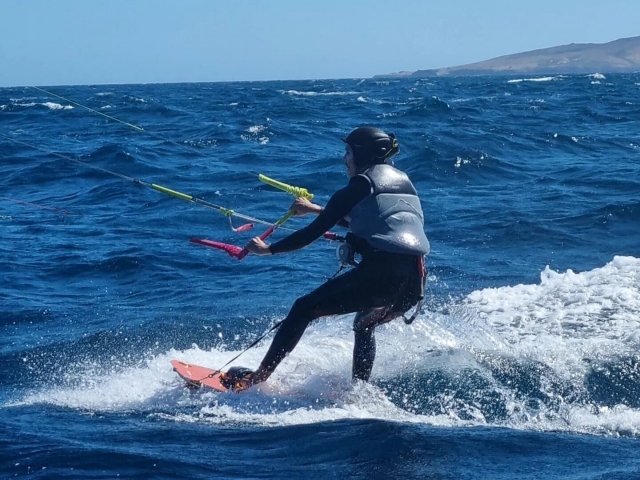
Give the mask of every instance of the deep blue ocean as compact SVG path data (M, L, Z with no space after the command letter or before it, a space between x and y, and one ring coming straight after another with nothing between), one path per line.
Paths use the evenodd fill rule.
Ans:
M595 74L578 76L307 81L47 87L67 101L28 87L0 89L0 478L258 478L617 479L640 478L640 75ZM240 262L217 251L188 243L192 236L242 245L266 227L235 234L221 213L165 195L129 179L155 183L272 223L285 213L294 198L259 182L256 172L310 190L321 204L347 182L341 138L363 123L396 133L401 147L395 166L407 172L420 192L431 247L427 301L414 325L396 321L378 329L378 354L370 384L351 385L351 316L318 319L268 382L241 395L188 390L170 367L171 358L219 368L285 316L294 301L336 273L335 244L321 240L298 252L271 257L250 256ZM270 337L234 363L255 369L269 345ZM143 128L144 132L81 108L70 100ZM302 216L284 225L295 230L311 220ZM72 159L126 176L122 178L77 162Z

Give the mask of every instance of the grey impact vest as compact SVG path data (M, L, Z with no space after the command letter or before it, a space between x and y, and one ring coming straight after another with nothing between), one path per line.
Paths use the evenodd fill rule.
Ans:
M424 217L419 198L416 190L406 174L387 164L380 164L371 167L361 175L367 179L371 185L371 194L358 203L351 211L347 217L351 231L355 236L365 239L370 245L376 249L389 252L419 256L428 254L430 250L429 242L424 232Z

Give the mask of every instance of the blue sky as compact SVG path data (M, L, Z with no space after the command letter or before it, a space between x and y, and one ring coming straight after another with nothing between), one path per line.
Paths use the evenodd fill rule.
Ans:
M511 53L575 42L604 42L640 34L640 0L542 0L528 1L506 0L367 0L119 0L103 1L81 0L0 0L0 86L252 80L331 78L362 78L381 73L458 65Z

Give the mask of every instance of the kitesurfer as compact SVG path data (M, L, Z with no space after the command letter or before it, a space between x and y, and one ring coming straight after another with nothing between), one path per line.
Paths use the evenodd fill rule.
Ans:
M355 337L352 373L353 380L369 381L376 352L374 332L377 326L404 314L417 304L415 314L405 322L413 321L424 296L425 269L424 258L429 252L429 243L424 231L424 217L417 191L406 174L394 167L391 159L399 150L398 142L394 135L372 127L358 127L345 138L345 153L343 158L349 179L348 185L334 193L324 208L303 198L297 198L292 207L296 215L316 214L317 218L307 226L270 245L255 237L245 247L253 254L265 256L281 254L301 249L316 240L336 224L349 228L343 248L345 262L355 265L350 270L329 280L311 292L297 299L279 328L263 360L255 371L240 367L233 367L223 375L223 381L231 388L238 391L267 380L279 364L294 348L311 322L323 316L356 313L353 326ZM357 265L353 260L353 253L359 254L362 258Z

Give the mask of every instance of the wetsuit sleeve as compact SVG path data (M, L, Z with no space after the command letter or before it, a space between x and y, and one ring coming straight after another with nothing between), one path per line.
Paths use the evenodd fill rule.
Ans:
M338 191L331 197L323 211L318 215L316 219L307 226L276 242L270 246L270 251L274 254L283 253L300 249L310 244L335 225L352 210L355 205L371 193L371 186L366 178L359 175L352 178L347 186Z

